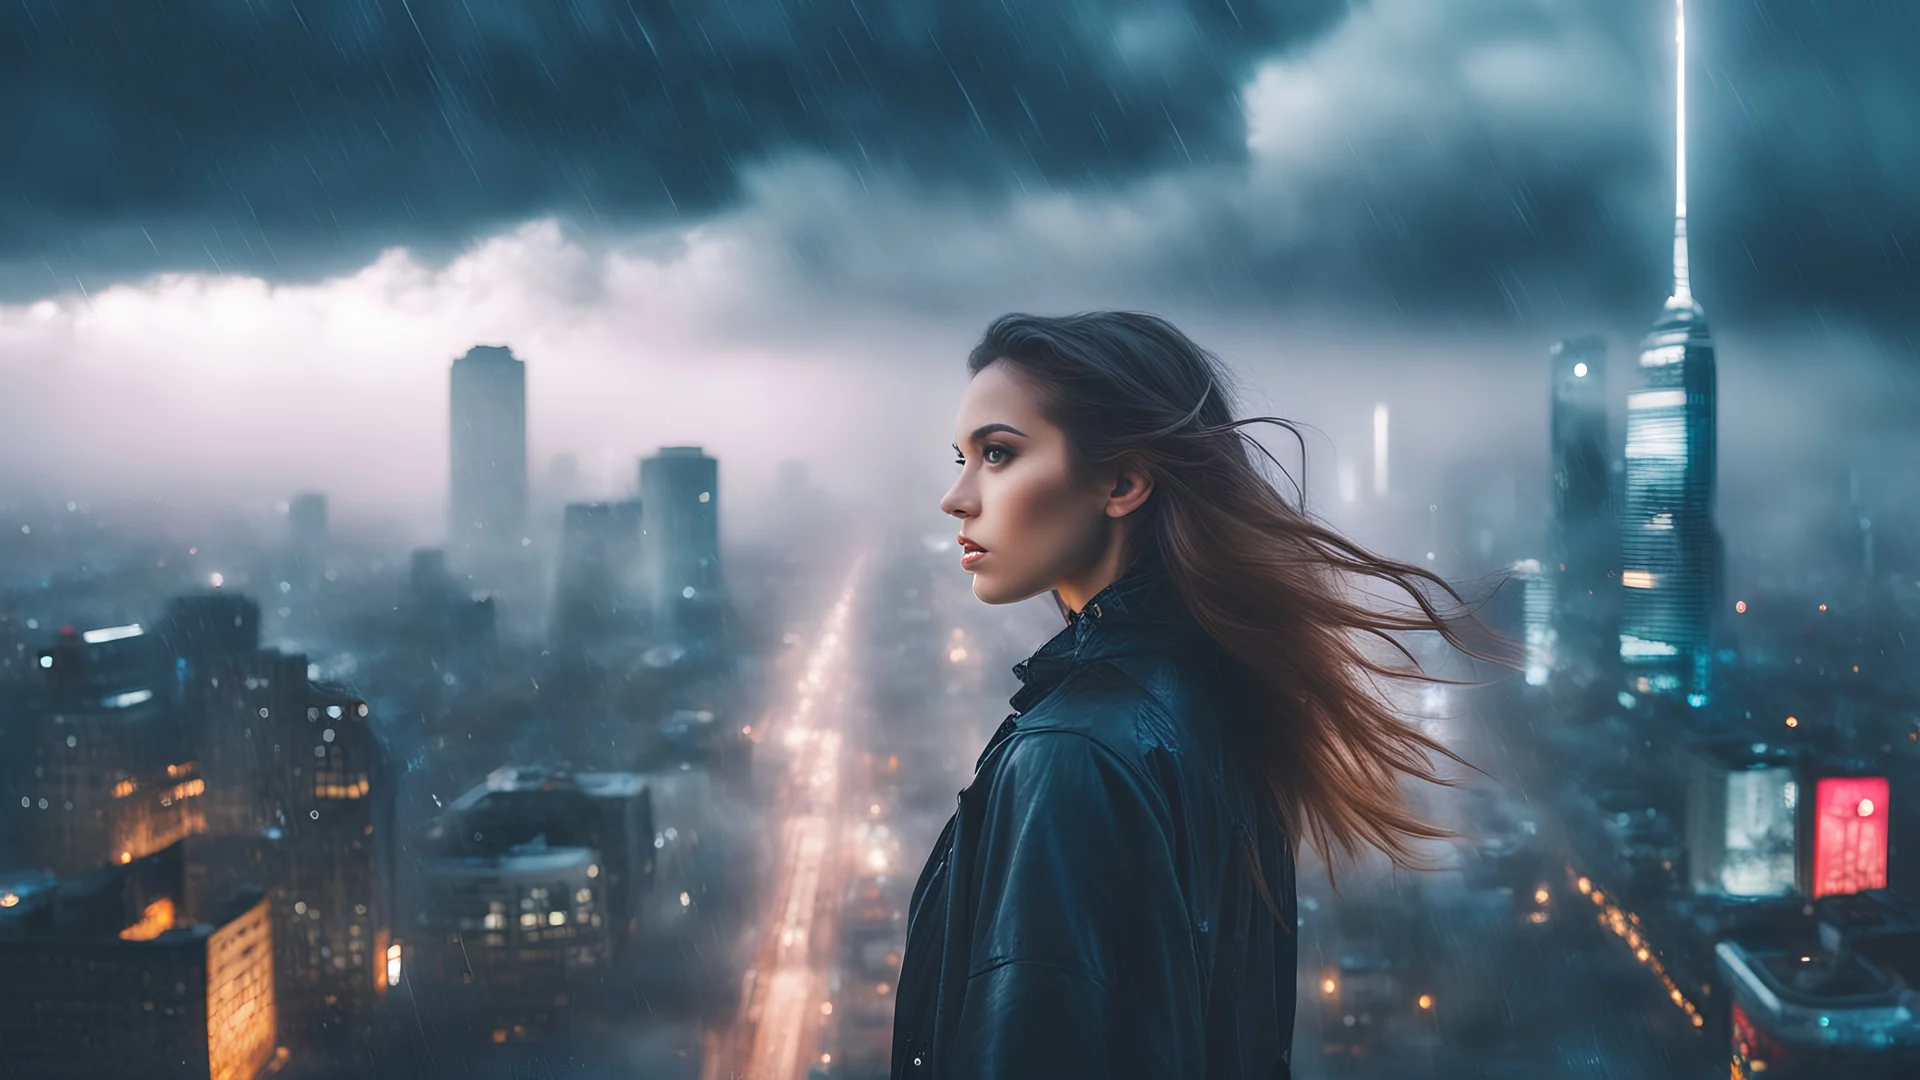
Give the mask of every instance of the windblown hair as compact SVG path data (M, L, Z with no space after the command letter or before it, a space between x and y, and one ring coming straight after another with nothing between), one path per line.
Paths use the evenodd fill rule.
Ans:
M1133 515L1127 542L1129 558L1158 557L1186 606L1204 630L1237 661L1256 688L1253 715L1234 718L1232 733L1249 759L1295 852L1306 839L1324 856L1332 880L1336 859L1354 860L1370 845L1404 868L1425 865L1414 844L1458 835L1419 816L1399 784L1405 776L1452 787L1435 769L1432 753L1475 767L1398 715L1382 691L1382 680L1455 683L1427 672L1397 635L1430 630L1467 655L1511 665L1509 642L1488 633L1491 646L1468 643L1483 630L1458 590L1427 569L1374 554L1313 518L1305 506L1303 468L1296 508L1259 465L1258 455L1285 471L1245 429L1260 422L1282 426L1306 447L1293 423L1273 417L1233 418L1228 374L1222 362L1160 317L1132 312L1095 312L1062 317L1009 314L994 321L968 359L970 373L1004 362L1036 388L1045 414L1066 433L1079 470L1131 461L1152 477L1153 493ZM1407 596L1410 605L1389 607L1368 594L1369 585ZM1401 660L1382 661L1367 641L1384 642ZM1443 613L1430 589L1451 597L1453 611Z

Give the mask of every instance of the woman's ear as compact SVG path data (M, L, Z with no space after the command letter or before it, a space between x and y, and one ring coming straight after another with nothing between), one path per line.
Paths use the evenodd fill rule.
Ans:
M1147 471L1132 462L1120 468L1107 500L1105 511L1108 516L1116 518L1123 517L1137 509L1151 495L1153 484L1152 477Z

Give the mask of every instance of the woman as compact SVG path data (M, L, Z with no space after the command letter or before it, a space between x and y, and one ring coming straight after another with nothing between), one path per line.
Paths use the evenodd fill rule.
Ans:
M981 601L1001 605L1052 591L1069 625L1014 671L1023 683L916 884L896 1005L893 1068L895 1078L1288 1077L1295 998L1295 854L1302 840L1347 858L1372 845L1403 866L1416 864L1415 842L1451 835L1412 813L1396 785L1402 775L1440 784L1427 753L1458 757L1397 717L1372 689L1375 676L1431 679L1414 664L1386 666L1367 653L1362 638L1429 629L1472 653L1422 585L1453 591L1426 570L1373 556L1290 506L1256 465L1258 447L1232 418L1222 364L1164 320L1127 312L1054 318L1010 314L995 322L969 357L970 381L956 425L960 475L940 506L961 522L962 562ZM1413 601L1405 611L1376 611L1348 586L1370 582L1400 589Z

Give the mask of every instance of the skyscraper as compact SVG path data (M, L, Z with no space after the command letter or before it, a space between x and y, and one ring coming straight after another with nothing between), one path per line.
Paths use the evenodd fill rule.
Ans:
M1513 576L1518 579L1522 590L1522 620L1525 661L1524 677L1528 685L1539 686L1547 683L1556 661L1556 631L1552 623L1558 574L1545 571L1537 559L1522 559L1512 565Z
M143 857L205 827L199 797L203 789L188 744L167 709L169 690L164 649L138 624L62 633L57 644L37 654L47 692L34 713L32 749L34 782L28 797L40 816L31 823L40 842L40 863L64 875Z
M1550 429L1553 514L1550 526L1548 572L1556 577L1556 604L1552 619L1562 661L1597 669L1617 645L1617 629L1611 622L1617 564L1618 536L1609 469L1607 388L1605 374L1606 342L1595 335L1558 342L1550 352L1552 395Z
M282 1036L307 1060L351 1053L370 1023L392 943L386 896L393 829L394 794L384 745L369 726L367 705L347 694L309 681L307 657L264 650L218 662L210 673L203 746L209 823L213 831L251 842L269 893Z
M556 582L553 633L556 642L575 644L604 636L639 630L645 623L640 607L645 595L639 576L641 550L642 504L638 499L619 502L570 503L565 508L560 565Z
M528 504L525 365L505 346L476 346L451 366L450 457L451 466L450 543L455 551L499 552L517 549L526 529Z
M642 553L658 617L663 626L686 630L709 625L700 615L713 613L720 600L717 461L694 446L666 447L640 463L641 498L647 513Z
M1641 691L1683 696L1694 707L1706 705L1710 688L1712 622L1720 590L1720 544L1713 520L1716 444L1716 374L1713 342L1703 309L1691 294L1686 230L1685 79L1685 0L1676 0L1677 80L1676 109L1676 201L1673 292L1640 349L1640 386L1628 395L1625 500L1622 522L1622 611L1620 654Z

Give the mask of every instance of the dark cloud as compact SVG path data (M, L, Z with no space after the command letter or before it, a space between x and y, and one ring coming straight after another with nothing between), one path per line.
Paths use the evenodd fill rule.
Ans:
M790 149L825 151L867 174L905 173L937 185L1074 184L1241 152L1236 89L1255 58L1313 35L1345 8L1338 0L1202 0L1104 5L1062 0L975 0L971 2L696 0L308 0L184 0L160 5L112 0L25 0L0 10L0 259L93 269L222 264L279 276L363 259L382 244L460 242L484 230L551 210L587 222L704 214L732 199L741 169Z
M904 295L966 287L955 275L999 267L1061 282L1120 280L1142 295L1293 309L1323 304L1476 320L1649 307L1663 287L1671 180L1672 6L1663 0L1485 0L1340 2L976 0L967 3L590 0L512 5L465 0L202 0L161 5L26 0L0 20L0 288L16 294L72 287L74 276L220 266L288 278L357 264L391 243L441 251L531 215L554 212L587 227L701 218L766 193L755 172L798 154L829 158L854 182L930 208L871 222L856 201L821 210L789 197L774 231L824 290L874 280ZM1698 0L1691 5L1692 219L1699 289L1713 314L1900 319L1920 304L1920 129L1909 116L1920 95L1920 5L1889 1ZM1093 208L1082 235L1028 231L1012 206L1053 192ZM947 270L910 266L974 217L988 234ZM1148 238L1128 249L1096 230L1118 218Z

